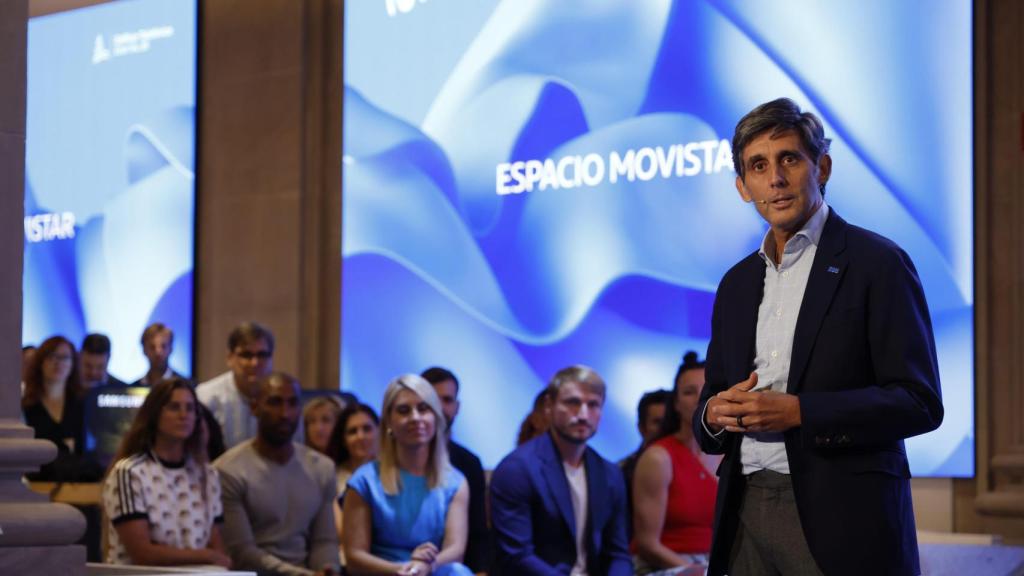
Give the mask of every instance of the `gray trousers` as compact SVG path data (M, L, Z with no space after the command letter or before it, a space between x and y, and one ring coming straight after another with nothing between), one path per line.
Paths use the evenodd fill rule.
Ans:
M739 516L740 520L732 546L729 572L729 576L818 576L822 575L810 552L800 523L790 476L767 470L762 470L747 476Z

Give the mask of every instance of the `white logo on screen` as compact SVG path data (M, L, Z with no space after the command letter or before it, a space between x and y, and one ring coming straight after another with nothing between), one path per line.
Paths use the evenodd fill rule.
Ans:
M95 37L92 60L93 65L100 63L110 59L111 53L105 42L103 35L100 34Z
M108 61L112 58L140 54L148 52L156 41L173 37L175 32L173 26L159 26L133 31L113 34L109 47L103 34L97 35L94 42L92 60L93 65Z
M496 166L496 194L501 195L516 194L538 190L593 187L606 183L614 184L622 180L631 182L710 175L732 170L732 152L729 140L721 139L674 144L667 146L648 146L622 151L612 151L605 157L596 153L501 163Z
M99 394L97 400L97 406L103 408L139 408L143 403L145 399L144 395L108 394Z
M24 217L25 238L27 243L34 243L58 240L71 239L75 237L75 215L71 212L63 212L59 213L45 213Z
M428 0L383 0L389 17L394 17L400 14L405 14L411 12L415 7L417 3L423 4Z

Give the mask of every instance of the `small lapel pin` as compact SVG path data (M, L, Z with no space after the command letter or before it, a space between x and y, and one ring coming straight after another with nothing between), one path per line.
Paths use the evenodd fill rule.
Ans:
M839 272L839 268L835 266L830 266L826 269L829 273L838 274Z

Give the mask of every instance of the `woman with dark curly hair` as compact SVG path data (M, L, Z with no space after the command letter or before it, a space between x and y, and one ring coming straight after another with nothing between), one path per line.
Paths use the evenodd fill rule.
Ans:
M152 387L122 442L103 488L104 509L110 528L106 562L113 564L167 565L205 564L230 567L231 562L222 543L219 524L223 521L219 476L207 460L204 434L199 423L199 405L194 391L186 380L176 377L160 381Z
M335 522L339 543L343 542L342 530L343 520L342 507L348 481L356 469L377 457L379 443L378 435L379 427L379 418L373 409L365 404L353 402L342 411L338 418L328 444L328 455L335 460L338 489L338 497L335 503ZM344 561L343 547L338 547Z

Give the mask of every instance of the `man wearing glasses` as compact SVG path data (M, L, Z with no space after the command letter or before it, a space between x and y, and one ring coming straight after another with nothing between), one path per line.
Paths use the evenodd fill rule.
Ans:
M197 397L212 413L221 427L226 448L230 448L257 435L257 422L250 409L251 401L256 397L260 380L272 373L273 363L274 337L268 328L254 322L246 322L236 327L228 336L228 354L227 359L228 371L199 385L197 389Z

